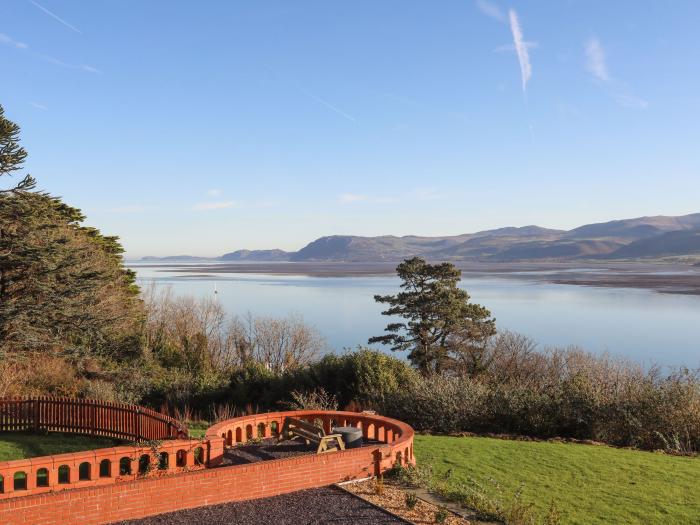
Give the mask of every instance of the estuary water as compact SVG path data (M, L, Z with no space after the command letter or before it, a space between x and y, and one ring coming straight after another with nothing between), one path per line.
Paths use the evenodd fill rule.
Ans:
M627 357L648 366L652 364L700 367L700 296L666 294L645 290L621 288L603 288L547 283L522 277L486 275L464 277L460 285L470 293L472 301L488 306L496 320L498 328L519 332L535 340L541 347L577 345L588 351ZM296 312L321 332L328 342L329 351L339 351L366 343L370 336L381 334L389 319L381 315L382 307L372 299L375 294L392 294L398 291L399 280L392 276L321 277L255 274L217 273L175 271L173 267L130 263L142 285L170 286L175 294L217 298L231 315L245 315L284 316Z

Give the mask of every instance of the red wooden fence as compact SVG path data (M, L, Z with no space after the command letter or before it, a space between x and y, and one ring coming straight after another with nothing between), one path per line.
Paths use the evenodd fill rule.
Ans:
M140 406L95 400L51 397L39 397L35 398L0 398L0 431L42 431L76 433L136 441L184 438L188 436L187 428L178 421L168 416Z

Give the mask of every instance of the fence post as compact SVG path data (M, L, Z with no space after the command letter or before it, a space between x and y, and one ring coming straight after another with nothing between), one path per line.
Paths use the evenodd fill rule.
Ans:
M137 406L135 413L136 439L134 440L139 441L141 440L141 411L140 407Z
M33 404L33 432L39 432L40 414L40 398L35 398Z
M90 413L90 434L94 436L95 435L96 419L96 400L89 400L88 405L90 410L89 415Z

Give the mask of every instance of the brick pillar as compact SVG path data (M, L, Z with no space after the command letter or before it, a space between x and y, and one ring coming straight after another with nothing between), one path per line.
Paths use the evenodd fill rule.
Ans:
M208 463L209 467L213 467L217 466L221 464L223 460L224 448L224 438L211 438L208 443ZM269 434L269 427L266 427L266 434Z
M27 470L26 473L27 476L26 481L27 491L30 491L36 488L37 488L36 481L37 483L37 476L35 471L33 470Z
M380 475L382 471L381 469L382 457L382 452L379 448L373 452L374 466L374 476L376 477Z

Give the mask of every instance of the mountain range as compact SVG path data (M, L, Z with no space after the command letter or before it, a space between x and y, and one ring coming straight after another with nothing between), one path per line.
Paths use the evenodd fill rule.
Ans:
M144 257L143 260L160 261L191 261L212 260L226 262L381 262L398 261L413 256L420 256L432 261L441 260L451 261L472 260L500 262L593 259L638 259L674 256L700 256L700 213L687 215L643 217L584 225L570 230L547 229L537 226L509 227L453 236L433 237L409 236L386 236L368 237L345 235L326 236L315 240L296 252L287 252L279 249L263 250L239 250L209 259L190 256Z

